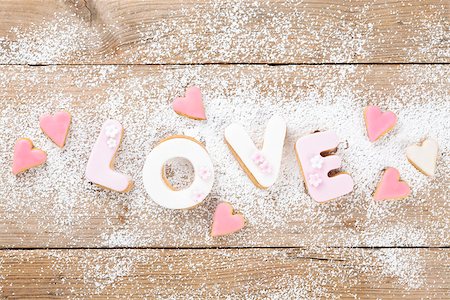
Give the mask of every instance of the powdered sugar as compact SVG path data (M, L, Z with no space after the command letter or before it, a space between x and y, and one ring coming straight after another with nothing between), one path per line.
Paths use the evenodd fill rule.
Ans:
M293 270L290 250L267 250L268 257L280 257L286 275L273 279L273 272L263 272L258 278L244 277L240 287L244 294L254 291L254 298L337 298L332 285L348 286L347 294L359 297L358 288L366 274L374 286L391 276L404 291L425 285L424 272L428 271L422 250L406 249L349 250L341 247L391 247L446 246L450 243L448 214L449 146L449 69L447 65L333 66L202 66L59 66L37 67L3 66L0 73L0 163L5 167L0 170L1 227L8 239L2 242L3 247L200 247L220 246L307 247L311 252L316 246L340 247L316 250L338 258L329 268L314 260ZM105 26L88 25L72 13L58 12L27 29L12 28L8 37L0 37L0 62L26 64L84 62L168 63L231 62L309 62L349 62L385 58L412 61L448 61L446 8L430 4L420 12L392 11L390 24L405 23L408 28L397 53L384 53L386 45L392 45L399 35L393 25L386 28L377 16L378 3L347 7L331 4L321 9L309 10L306 1L265 2L261 1L213 1L185 5L163 17L130 25L119 18ZM212 193L202 206L190 211L174 211L163 209L150 200L143 189L141 171L145 157L159 140L173 134L186 134L202 141L213 158L217 178ZM70 251L48 251L46 255L55 261L52 269L62 272L76 265L83 288L71 294L81 298L106 293L134 280L140 265L151 266L158 260L171 273L184 268L201 278L210 259L224 259L219 268L231 268L237 254L230 250L219 250L219 258L213 256L209 250L189 250L188 261L177 264L162 250L157 259L139 250L88 250L76 255ZM338 151L343 160L343 169L352 175L356 184L354 192L347 197L319 206L306 194L293 151L293 145L297 138L313 130L334 129L342 140ZM280 178L268 191L258 190L245 175L223 141L223 129L233 121L242 123L260 146L266 122L275 112L286 117L288 124L288 134L284 150ZM107 118L117 119L125 126L125 135L115 168L134 177L137 186L128 194L120 194L100 189L87 182L83 176L88 156L102 123ZM10 171L12 146L19 137L29 137L49 154L48 164L15 178ZM395 202L374 202L370 197L385 166L398 167L403 179L411 185L414 194L408 200ZM209 236L212 214L218 201L228 201L248 219L248 226L237 235L214 240ZM436 178L426 178L406 161L404 148L427 137L436 138L440 148ZM392 132L374 145L367 140L361 110L368 104L377 104L398 114L399 122ZM57 149L39 130L39 115L62 109L70 111L74 121L64 150ZM175 115L170 102L192 84L202 88L208 121L195 121ZM183 285L176 274L163 278L148 278L148 282L159 282L162 292L179 295L180 291L166 283L175 280L190 297L239 297L229 293L226 283L218 283L216 287ZM176 180L189 178L191 169L173 165ZM254 258L266 267L266 260L246 249L238 252L250 261ZM1 264L0 279L4 280L15 264ZM14 257L26 262L30 258L23 252L13 252ZM341 253L351 258L353 265L338 262ZM190 263L199 252L205 261ZM265 289L269 280L276 290ZM413 32L417 23L421 33ZM296 274L306 269L308 274Z
M407 89L402 84L389 88L388 95L367 84L360 83L385 67L249 67L234 67L206 66L178 68L153 67L150 73L143 67L99 67L45 68L44 77L33 75L41 69L24 69L27 78L36 78L20 86L21 78L13 78L17 95L24 104L19 110L16 100L3 103L1 122L7 128L2 132L3 150L2 162L7 166L14 139L25 136L32 138L36 145L50 151L47 165L16 178L6 168L2 172L6 187L1 197L17 199L3 205L10 218L37 218L37 232L52 230L52 237L39 237L51 245L102 244L112 246L177 245L194 245L217 244L209 236L210 220L216 201L228 201L249 220L249 225L245 233L227 239L226 244L267 245L281 245L275 232L303 232L302 236L282 237L283 245L371 245L376 246L421 245L429 243L446 244L449 235L436 235L434 230L449 225L439 218L414 218L416 211L425 206L436 215L447 210L444 192L439 193L435 203L425 202L433 190L441 188L447 178L448 156L440 155L436 179L430 179L417 172L404 156L404 147L429 136L439 141L440 153L448 153L448 94L439 88L448 74L446 67L432 66L406 66L396 70L398 76L414 78L412 72L427 76L429 82ZM217 179L208 201L197 209L183 212L165 210L149 200L142 186L141 170L146 156L159 140L174 134L184 134L195 138L204 143L215 165ZM352 175L356 184L355 190L350 196L326 205L317 205L305 192L293 150L293 143L301 136L312 131L334 129L342 140L338 151L343 160L343 169ZM223 141L223 129L232 122L241 122L260 146L267 119L275 113L285 116L289 128L284 150L280 178L270 190L258 190L245 175ZM126 195L104 191L90 185L82 176L92 143L105 118L116 118L124 125L125 135L115 168L134 177L137 186ZM71 112L74 120L67 147L62 152L54 148L39 131L35 121L41 113L63 108ZM402 177L413 188L413 197L405 201L374 203L370 197L384 169L387 165L399 168ZM367 140L361 111L369 103L376 103L397 113L400 121L394 130L374 145ZM183 93L186 86L196 84L203 89L208 121L196 121L176 115L170 107L171 99ZM405 240L405 235L383 241L379 234L398 224L413 227L420 224L422 239ZM42 86L43 81L58 75L64 83L69 78L77 83L78 92L72 93L65 88L54 93L52 85ZM91 232L88 241L83 235L84 228L100 217L107 231ZM8 75L3 78L5 88L11 82ZM326 228L334 228L334 235L327 234ZM97 84L91 78L103 74ZM125 223L118 222L118 215L123 215ZM431 81L436 88L427 89ZM327 78L337 78L332 84ZM116 238L129 235L129 239ZM31 89L39 89L29 95ZM432 232L432 240L426 237ZM125 244L117 241L133 241Z

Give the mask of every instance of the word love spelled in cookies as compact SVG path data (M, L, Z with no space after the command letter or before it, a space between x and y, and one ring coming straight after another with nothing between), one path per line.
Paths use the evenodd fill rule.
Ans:
M204 145L193 138L185 136L173 136L162 141L148 154L143 171L143 180L145 188L150 198L163 207L174 209L184 209L194 207L202 202L212 190L214 179L213 163ZM259 188L265 189L270 187L276 182L280 169L287 128L285 120L278 114L269 119L264 136L264 142L261 148L257 147L243 127L238 124L232 124L225 129L225 141L242 168L254 184ZM328 173L341 167L341 159L335 155L323 154L336 149L339 143L338 138L332 131L311 134L298 140L295 149L306 184L308 192L315 201L320 202L331 200L349 193L353 190L353 181L349 174L341 174L330 177ZM164 166L166 162L175 158L185 158L192 164L195 174L193 182L188 188L181 190L174 190L164 174Z
M174 135L162 140L148 153L142 173L143 184L148 195L157 204L170 209L190 209L202 203L213 190L215 177L213 161L204 144L192 137L181 135ZM354 182L350 174L340 171L343 162L336 153L341 140L332 130L312 132L297 139L293 147L307 193L319 204L352 193L354 186ZM224 141L244 172L257 188L268 189L275 185L279 177L287 133L287 124L282 116L276 114L268 119L263 136L259 142L254 142L246 129L248 124L233 123L224 128ZM124 127L117 120L106 120L101 128L86 165L85 177L89 181L103 188L118 192L129 192L134 185L131 177L113 169L114 161L124 134ZM422 143L409 146L406 150L406 157L418 170L428 176L435 175L438 147L436 140L427 137ZM367 106L363 112L369 142L374 142L391 130L398 121L398 115L375 106ZM19 139L14 148L13 171L15 175L43 164L47 161L47 154L42 150L35 148L30 139ZM65 146L72 118L68 112L60 111L53 115L47 114L40 117L39 124L44 134L54 143L61 148ZM394 168L386 168L374 194L374 200L401 199L408 197L411 191L407 183L400 180L400 172ZM172 105L174 112L183 117L207 122L201 91L198 87L189 87L186 92L185 97L175 98ZM184 189L176 190L165 176L165 166L168 161L177 158L183 158L191 163L194 173L192 184ZM229 219L230 209L222 207L224 219ZM224 224L219 217L216 224ZM217 235L224 233L219 230ZM229 199L219 199L224 202Z

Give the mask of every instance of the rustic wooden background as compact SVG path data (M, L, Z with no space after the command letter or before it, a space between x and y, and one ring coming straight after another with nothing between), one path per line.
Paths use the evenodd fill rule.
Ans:
M79 93L81 98L100 93L111 85L107 81L94 88L81 91L72 85L72 75L88 68L97 68L100 75L104 64L128 69L121 76L158 76L162 68L193 68L200 66L207 68L243 68L245 72L252 73L256 64L262 80L272 80L272 67L288 65L301 71L307 69L334 79L327 70L353 64L357 68L353 80L363 73L370 84L387 94L397 85L427 84L430 89L449 89L448 78L422 83L419 74L430 68L447 68L450 61L450 2L435 0L282 1L272 0L261 2L261 8L246 25L249 33L230 42L230 51L220 51L215 44L224 26L233 26L233 22L203 24L185 12L195 6L198 15L206 15L210 9L222 10L224 16L236 14L235 22L239 25L239 11L234 9L241 1L184 1L98 0L76 1L2 0L0 4L0 45L7 38L9 42L2 47L0 73L18 81L5 87L6 101L15 101L21 93L39 94L48 89L58 89L70 93ZM333 231L349 228L357 232L365 229L356 227L353 220L346 220L340 228L324 225L328 237L326 245L303 243L309 236L312 241L318 232L292 232L287 228L256 236L253 244L246 244L237 239L209 244L193 233L191 243L180 245L171 233L162 243L151 243L135 248L97 244L95 237L107 229L110 211L94 205L91 210L99 210L98 219L74 231L75 238L69 241L53 237L57 233L50 231L39 231L36 226L38 219L3 221L0 228L0 296L6 299L43 298L114 298L143 297L152 298L253 298L284 298L301 297L383 299L450 298L450 271L448 226L441 231L430 234L427 245L418 244L399 247L388 242L371 247L363 243L349 247L341 240L333 241ZM407 289L393 280L375 257L387 252L414 256L425 266L424 283L419 288ZM67 41L67 50L61 40L46 38L43 31L42 42L32 56L22 51L25 43L40 44L31 37L25 38L11 28L31 29L62 16L78 25L84 32L73 32L73 36L86 37L85 43ZM426 206L411 208L410 217L422 219L424 226L436 220L447 220L450 214L430 215ZM291 25L287 31L270 25L275 15L270 12L283 12L283 17L299 21ZM416 68L418 76L414 78L401 78L399 68ZM42 85L29 88L23 86L27 76L40 78ZM436 203L446 204L448 192L438 191L434 195ZM277 37L262 46L256 42L264 35ZM297 287L288 281L296 277L316 280L304 280ZM275 84L285 85L293 82L295 78L287 77ZM185 27L184 38L172 29ZM145 226L159 226L160 221L149 220ZM98 272L87 272L86 265L95 265ZM156 37L146 33L153 29L162 34ZM133 257L133 267L127 267L129 257ZM231 51L233 43L240 45L239 49ZM56 46L60 55L50 55ZM167 47L167 51L155 51L160 46ZM315 78L304 78L307 83ZM276 50L281 44L283 51Z

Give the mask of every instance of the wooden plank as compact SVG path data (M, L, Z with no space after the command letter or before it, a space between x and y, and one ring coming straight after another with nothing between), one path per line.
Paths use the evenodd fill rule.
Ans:
M436 65L362 65L356 66L102 66L41 67L0 66L0 161L1 167L0 212L0 247L177 247L234 246L449 246L449 203L446 199L446 184L449 178L449 152L448 126L450 66ZM146 156L159 140L174 134L186 134L204 142L214 161L216 182L209 198L198 208L187 211L175 211L162 208L149 199L143 187L141 173ZM323 205L316 204L305 192L292 148L297 138L316 129L334 129L344 141L338 152L343 157L344 169L352 175L356 183L355 191L349 196ZM280 177L276 185L266 191L255 188L234 159L223 141L223 129L234 121L243 123L255 140L259 142L267 119L275 111L287 117L288 132ZM83 176L88 157L101 125L108 118L115 118L124 124L125 134L116 164L118 170L132 176L137 184L127 195L105 191L88 183ZM367 141L362 116L364 105L377 103L399 114L399 123L394 131L379 143L372 145ZM404 147L430 135L439 142L440 152L436 177L429 179L417 172L404 156ZM229 201L246 216L249 224L241 233L226 238L212 239L209 235L212 215L218 201ZM46 165L16 177L10 171L13 145L19 137L30 137L36 145L49 152L49 159ZM374 203L371 196L385 166L396 166L413 190L413 196L403 201ZM73 122L67 145L61 152L40 131L38 121L40 114L64 108L73 114ZM170 104L175 95L183 95L186 85L198 85L203 91L209 121L199 122L178 116L171 109ZM179 177L173 180L181 183L188 174L178 167L174 167Z
M263 1L167 1L115 0L77 1L8 0L0 2L0 64L156 64L209 63L363 63L450 62L449 44L450 36L450 4L445 0L332 1L328 0L281 1L277 0Z
M0 294L5 299L68 298L142 298L155 299L180 298L287 299L397 299L404 297L411 299L443 299L449 296L448 279L450 275L449 249L322 249L223 249L149 250L58 250L0 251L2 266L0 270L2 288Z

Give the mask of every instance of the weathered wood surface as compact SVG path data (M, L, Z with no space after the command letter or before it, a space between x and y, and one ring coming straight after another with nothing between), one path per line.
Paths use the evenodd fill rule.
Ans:
M74 299L97 298L132 298L165 299L169 298L240 299L397 299L405 297L409 299L444 299L449 297L448 282L450 271L447 249L335 249L319 248L315 250L295 249L203 249L153 250L149 249L133 250L30 250L26 251L8 250L0 251L1 267L0 271L1 295L4 299L67 298Z
M0 66L0 120L4 131L1 135L1 154L3 188L1 192L0 245L4 247L135 247L272 246L449 246L449 207L445 185L448 180L447 132L443 123L450 102L448 93L449 67L440 65L363 65L359 66L141 66L52 66L44 67ZM192 134L206 143L215 163L217 184L207 201L197 209L179 212L161 208L148 198L142 184L141 171L147 154L161 138L180 133ZM279 111L288 117L289 130L279 183L266 192L258 191L245 176L223 142L223 130L234 119L245 124L261 118L257 113L258 104L285 106ZM292 150L295 140L307 132L330 127L351 143L348 148L338 152L344 156L344 168L354 176L357 187L351 195L325 205L317 205L305 193ZM101 123L107 118L116 118L123 123L126 131L117 162L117 169L132 176L136 182L135 188L128 194L107 192L88 183L83 176L87 159ZM362 118L362 108L369 103L379 103L402 113L397 129L384 141L372 147L366 140ZM428 135L435 136L442 146L436 178L427 179L408 163L403 153L405 147ZM212 214L217 201L230 201L249 218L249 225L240 233L224 239L212 239L209 235ZM414 196L407 200L376 203L370 197L381 175L381 169L394 162L414 191ZM31 137L36 145L50 152L47 165L16 177L9 170L13 144L20 137ZM73 123L67 146L62 152L56 149L40 131L37 121L41 113L65 108L73 114ZM180 117L171 110L170 103L175 95L182 95L187 84L197 84L202 88L210 120L204 123ZM301 105L299 118L295 113L298 104L320 105L323 115L310 115L319 108ZM349 117L354 123L343 123L339 114L354 111ZM412 135L408 130L416 121L425 128L412 128L418 135ZM423 115L415 115L418 109L430 112ZM333 116L326 110L336 110L339 115ZM369 157L383 153L377 160ZM261 120L260 129L264 128L265 121ZM236 112L235 105L245 113Z
M95 1L49 1L33 0L21 1L5 0L0 2L0 64L137 64L222 63L327 63L450 62L449 42L450 38L450 4L447 0L371 1L319 1L315 0L293 1L142 1L138 0L118 1L101 0Z
M438 63L450 63L450 2L445 0L327 1L308 0L298 1L167 1L113 0L81 1L1 0L0 9L0 95L0 250L0 299L170 298L257 299L450 299L449 219L450 210L448 198L449 166L448 122L444 115L450 110L450 66ZM195 210L176 212L160 208L147 197L142 187L141 170L145 157L160 137L183 132L201 139L212 153L219 181L207 201ZM264 125L255 116L275 110L289 118L284 164L279 183L271 192L261 192L254 188L227 150L220 135L231 120L258 124L252 135L258 138ZM291 149L296 138L314 129L335 129L345 140L338 154L343 155L344 169L355 176L357 187L351 196L320 206L306 196ZM111 117L122 121L126 131L115 167L136 179L136 187L127 195L104 191L88 183L83 176L85 163L102 121ZM389 137L371 148L360 143L366 138L359 113L365 104L379 104L400 114L399 123ZM429 135L438 139L441 148L437 177L427 180L402 159L404 147ZM374 203L370 195L386 163L400 168L403 178L413 187L413 198L397 202ZM13 145L18 137L28 137L50 154L48 164L16 178L9 172ZM249 219L245 230L228 238L213 239L208 235L216 201L228 200ZM170 113L170 101L191 85L199 85L204 93L209 122L190 122ZM73 114L73 124L65 150L58 150L39 132L38 115L65 108ZM319 63L368 63L364 65L255 66L250 64L315 64ZM372 63L427 63L431 65L376 65ZM18 64L40 65L73 64L77 66L8 66ZM171 66L137 66L133 64L158 64ZM321 106L313 110L301 103ZM338 118L349 118L350 126ZM297 103L304 116L291 103Z

